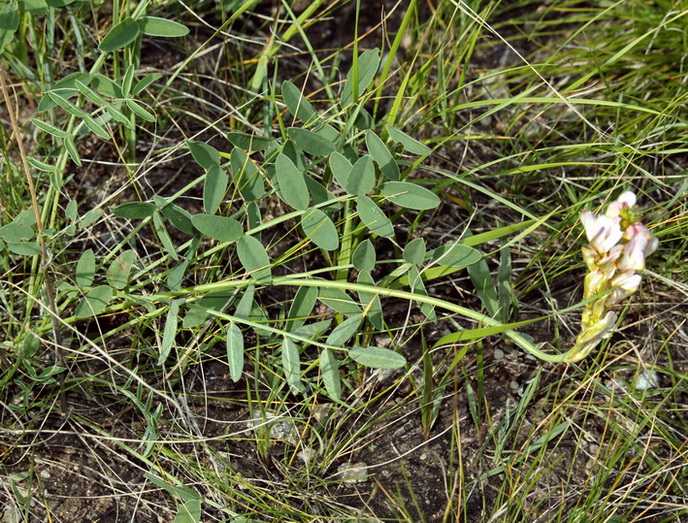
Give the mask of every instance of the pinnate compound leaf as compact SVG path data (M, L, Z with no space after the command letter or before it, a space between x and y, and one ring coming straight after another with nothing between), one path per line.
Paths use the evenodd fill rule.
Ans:
M0 8L0 55L5 47L15 39L15 33L19 26L20 17L15 5L9 3Z
M240 222L232 218L208 214L196 214L191 217L191 222L194 228L203 234L221 242L234 242L239 240L243 233L243 228Z
M79 304L75 312L75 316L78 318L86 318L98 315L106 308L112 299L113 295L113 289L108 285L100 285L90 290Z
M173 522L174 523L200 523L202 511L201 499L193 499L185 502L180 508Z
M400 130L388 125L386 128L391 139L396 143L400 143L408 152L422 156L426 156L432 153L432 149Z
M326 344L337 347L343 347L353 336L357 334L363 320L363 314L357 314L348 318L336 327L335 327L326 340Z
M169 203L165 198L155 195L154 198L155 203L161 210L162 215L166 217L170 222L175 227L186 234L193 235L197 232L192 222L192 216L189 212L173 203Z
M353 166L347 178L346 183L343 187L350 195L362 196L370 192L373 188L375 184L375 169L372 159L369 155L365 155L358 160Z
M274 139L267 137L254 135L238 132L230 132L226 135L229 142L250 154L250 153L267 149L270 145L274 143Z
M156 117L150 112L134 100L130 99L126 99L125 103L134 114L143 120L153 123L156 122Z
M225 170L216 165L207 170L204 186L203 196L204 200L204 209L207 214L214 214L217 210L224 199L228 186L228 176Z
M298 347L289 337L284 337L281 347L281 356L284 373L285 378L293 394L305 393L305 388L301 380L301 366Z
M380 57L380 50L376 48L364 52L358 59L357 82L354 86L354 71L352 66L347 76L347 81L342 93L342 98L341 103L342 107L348 106L360 97L372 82L378 72ZM354 88L356 92L354 96Z
M406 360L404 356L392 350L378 347L369 347L365 348L359 347L355 347L349 351L349 356L356 362L364 366L372 368L389 369L395 369L400 368L406 365Z
M400 180L400 173L399 168L391 153L381 139L373 132L369 130L366 132L365 141L369 152L373 159L378 165L380 170L384 176L390 180L395 181Z
M328 396L332 399L338 401L341 397L341 381L338 362L330 349L326 349L321 352L319 360L319 365L321 376L325 386Z
M310 314L317 300L318 290L316 287L300 287L296 293L289 310L288 315L288 321L286 327L288 331L292 332L304 325Z
M356 204L357 211L361 220L371 232L384 237L390 238L394 236L394 229L390 221L381 210L371 199L366 196L359 196L356 200Z
M286 204L297 210L304 210L308 207L309 201L309 195L306 183L303 174L289 158L281 152L277 157L275 165L277 186L277 190L280 197Z
M421 265L425 260L426 253L426 249L425 240L422 238L416 238L407 244L403 252L403 257L406 262L416 265Z
M136 252L130 249L121 253L111 264L106 274L106 278L111 287L117 289L124 289L127 285L129 281L129 277L136 257Z
M329 166L335 178L341 187L346 187L352 168L352 164L343 155L338 152L334 152L330 155L329 162Z
M232 178L238 189L243 199L249 202L259 200L265 195L265 186L260 172L248 155L242 150L238 148L234 148L231 153L231 166Z
M91 287L95 275L96 265L95 255L93 249L89 249L83 252L77 263L75 274L75 280L78 287L83 288Z
M287 134L292 141L302 150L314 156L327 156L335 150L335 145L322 136L305 129L295 127L287 128Z
M233 291L229 290L219 290L217 291L212 291L208 293L190 307L183 320L182 328L190 328L203 324L211 313L207 311L221 311L231 303L234 299Z
M291 82L287 80L282 83L282 93L284 101L291 113L302 121L305 122L310 122L317 113L311 104L299 89Z
M127 202L111 208L111 211L117 216L129 219L144 219L153 215L157 208L153 203L145 202Z
M157 363L158 367L164 365L174 345L175 340L178 327L178 316L181 304L184 300L181 299L177 300L173 300L170 305L166 317L159 357Z
M361 313L361 310L358 304L344 291L337 288L323 287L319 289L318 298L321 302L335 311L347 316L353 316Z
M254 278L258 281L262 282L271 278L271 270L269 257L264 247L260 241L251 236L242 236L239 240L237 246L237 253L240 261L245 270Z
M431 259L441 266L456 267L466 267L478 262L482 259L482 253L478 250L458 242L453 242L437 248L433 250L429 253Z
M171 37L181 37L185 36L189 33L189 29L184 25L172 20L151 16L143 16L137 20L141 31L145 34L150 36Z
M127 17L112 28L103 39L99 46L99 50L106 52L114 51L122 48L136 40L140 33L140 27L137 21L133 20L131 17Z
M310 209L302 216L301 225L305 234L318 246L323 249L329 251L336 250L339 246L339 237L335 226L329 217L325 213L318 209Z
M431 191L413 183L392 181L383 184L380 190L381 194L385 196L395 204L405 208L417 210L428 210L436 208L440 203L439 197Z
M231 322L227 329L227 337L226 341L227 349L227 354L230 372L230 379L235 383L239 381L243 372L244 364L244 338L240 328L236 323Z
M360 271L370 272L374 269L376 261L376 252L371 240L365 239L356 248L352 256L352 263Z
M187 141L186 144L190 151L195 161L206 170L206 171L215 166L219 167L221 162L220 152L210 145L200 141Z

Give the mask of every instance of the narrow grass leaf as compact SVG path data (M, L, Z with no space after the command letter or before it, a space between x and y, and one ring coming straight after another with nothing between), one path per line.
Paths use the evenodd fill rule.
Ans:
M205 180L203 193L204 209L207 214L214 214L217 210L224 199L228 185L228 176L225 170L218 165L214 165L207 171Z
M113 289L108 285L102 285L93 288L87 293L77 307L75 312L75 316L81 319L96 316L102 312L109 304L113 297Z
M366 145L371 156L378 166L383 175L388 179L394 181L398 181L400 178L400 173L399 168L392 155L384 143L374 132L370 130L366 132L365 139Z
M352 262L355 268L356 268L360 271L370 272L374 269L376 262L376 252L372 242L368 239L361 241L354 251L352 258Z
M424 238L416 238L407 244L403 252L403 257L406 262L416 265L421 265L425 261L426 251L426 246Z
M130 219L144 219L153 215L157 208L153 203L143 202L127 202L110 208L113 214L120 217Z
M288 205L297 210L304 210L308 207L309 201L309 195L307 186L303 174L286 154L280 153L277 157L275 165L277 186L276 189L281 199Z
M441 202L439 197L431 191L413 183L405 182L393 182L384 183L380 189L380 193L385 196L395 204L405 208L417 210L428 210L436 208Z
M281 358L285 378L293 394L302 394L306 390L301 380L301 365L298 347L289 337L284 337L281 347Z
M432 153L432 149L400 130L392 126L387 125L386 128L390 137L394 142L402 145L406 151L421 156L426 156Z
M181 303L185 300L179 299L171 302L167 312L165 324L163 331L163 336L161 344L159 357L157 363L158 367L164 365L168 358L174 345L175 340L178 328L178 317Z
M254 152L264 150L274 143L274 139L272 138L237 132L230 132L226 135L229 142L250 154Z
M213 167L219 167L221 164L221 157L219 151L207 143L199 141L187 141L186 144L196 162L207 171Z
M316 302L319 290L315 287L300 287L297 291L291 304L287 317L286 330L292 332L304 325L311 313Z
M330 155L329 162L329 166L335 178L341 187L345 187L347 183L352 169L352 164L343 155L338 152L334 152Z
M497 318L502 323L508 321L510 313L511 304L517 302L514 297L511 285L512 270L510 248L505 244L500 251L500 264L497 276L498 277L497 288L499 311Z
M181 37L185 36L189 33L189 29L184 25L173 20L152 16L143 16L137 20L141 31L145 34L150 36L169 37Z
M248 202L259 200L265 195L265 186L260 172L251 159L243 150L235 147L231 153L231 168L232 178L240 193L243 199Z
M240 261L245 270L254 278L261 283L271 278L271 273L270 260L266 250L260 241L251 236L244 235L240 238L237 245L237 253Z
M136 252L130 249L121 253L111 264L106 273L106 279L110 286L116 289L122 290L128 285L130 274L136 258Z
M320 373L328 395L332 399L336 401L340 400L342 391L341 386L341 381L338 362L331 351L329 349L325 349L320 353L319 363Z
M336 327L329 335L326 340L326 344L337 347L343 347L353 336L357 334L364 318L362 314L357 314L348 318Z
M311 122L316 119L317 114L312 105L299 89L291 82L287 80L282 83L281 89L284 101L292 115L295 116L304 122Z
M346 183L343 187L349 194L359 196L365 195L371 191L375 185L375 169L372 159L369 155L365 155L358 160L353 166L347 178Z
M197 214L191 216L191 222L194 228L203 234L209 237L222 242L237 242L244 232L241 223L235 219L229 217L207 214Z
M346 316L353 316L361 313L361 310L358 304L344 291L337 288L323 287L319 289L318 298L321 302L335 311Z
M178 479L174 478L176 484L172 484L147 472L144 472L144 477L156 486L165 490L173 497L182 501L201 500L201 495L191 488L183 484Z
M230 322L227 329L227 335L226 342L230 379L235 383L241 379L244 367L244 339L243 334L239 326L235 322Z
M110 29L110 30L99 45L99 49L104 52L111 52L122 48L136 40L140 33L140 27L138 23L130 17L127 17Z
M400 368L406 365L406 360L404 356L392 350L378 347L356 347L348 351L350 357L356 362L364 366L372 368L389 369L395 369Z
M295 127L291 127L286 130L289 137L302 150L309 154L322 157L331 154L335 149L335 145L322 136L305 129Z
M359 196L356 200L356 206L357 212L361 220L371 232L380 236L390 238L394 236L394 229L390 221L381 210L371 199L366 196Z
M335 226L329 217L325 213L318 209L310 209L302 216L301 225L305 234L309 238L319 247L325 250L330 251L336 250L339 246L339 237Z

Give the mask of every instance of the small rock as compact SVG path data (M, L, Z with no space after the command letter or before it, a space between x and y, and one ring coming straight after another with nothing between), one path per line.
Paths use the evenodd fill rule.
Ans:
M496 360L500 360L504 359L505 354L503 350L499 348L496 348L493 353L494 359Z
M637 376L635 380L634 386L637 391L643 391L651 389L659 386L659 378L657 372L653 370L643 369Z
M337 470L337 474L342 481L349 483L361 483L367 481L368 467L365 462L361 462L351 463L347 462L340 465Z
M44 469L40 471L39 475L42 479L46 480L51 478L51 475L49 471L45 469Z

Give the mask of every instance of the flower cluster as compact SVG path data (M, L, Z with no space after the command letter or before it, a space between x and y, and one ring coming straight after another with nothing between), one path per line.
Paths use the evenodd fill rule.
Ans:
M588 269L584 284L584 298L587 302L581 320L581 331L568 361L577 361L587 356L601 340L610 336L618 316L611 309L622 300L634 293L640 285L641 277L637 272L645 269L645 259L657 249L658 241L641 222L635 207L636 197L633 192L627 191L607 207L606 212L599 216L589 211L583 212L580 217L585 230L589 245L582 249L583 257Z

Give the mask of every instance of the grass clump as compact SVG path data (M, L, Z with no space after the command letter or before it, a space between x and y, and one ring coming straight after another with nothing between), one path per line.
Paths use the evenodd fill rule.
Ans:
M684 243L686 214L681 71L683 11L673 4L509 4L497 2L382 3L374 13L357 2L309 3L232 2L97 4L22 1L0 11L3 104L0 251L2 274L0 348L5 517L15 520L75 519L204 521L374 519L402 521L677 520L686 515L686 400ZM581 214L609 202L633 189L659 247L644 273L644 284L628 303L614 303L618 329L579 362L568 359L584 306Z

